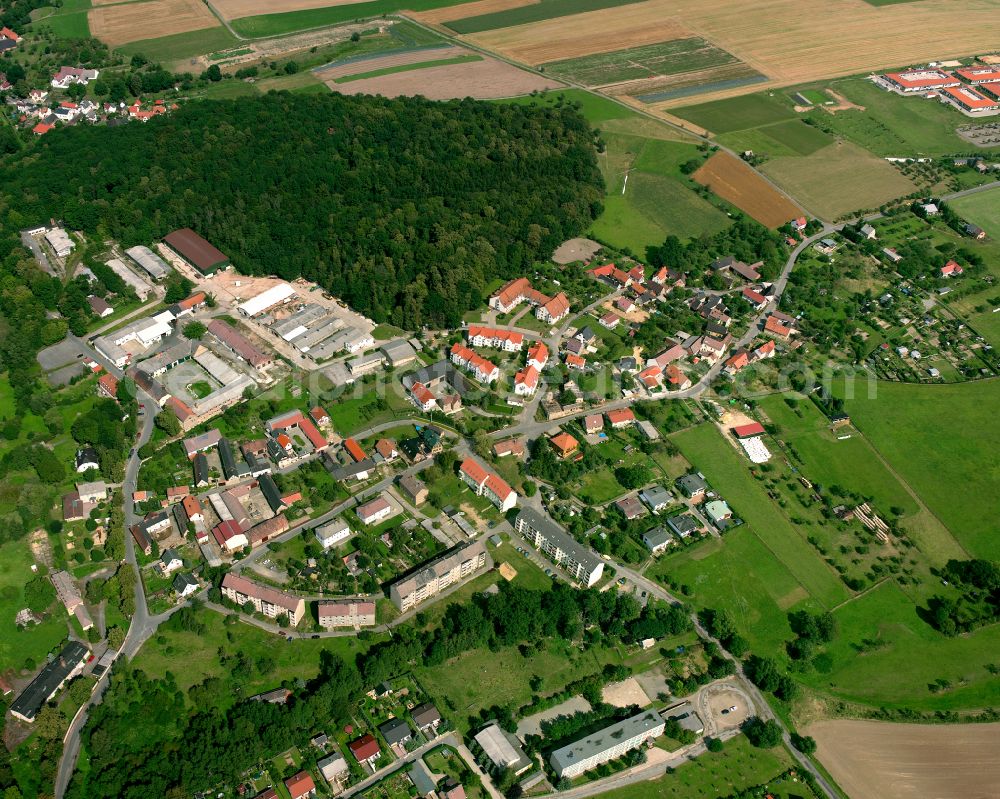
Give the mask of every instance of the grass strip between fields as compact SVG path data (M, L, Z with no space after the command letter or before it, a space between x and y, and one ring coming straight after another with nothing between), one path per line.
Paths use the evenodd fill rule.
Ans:
M452 58L435 60L401 65L335 78L333 82L337 84L348 83L359 80L378 77L386 75L436 67L446 66L483 60L482 56L475 54L469 54Z
M644 0L542 0L535 4L459 19L444 23L449 28L459 34L470 34L553 19L598 10L637 3Z

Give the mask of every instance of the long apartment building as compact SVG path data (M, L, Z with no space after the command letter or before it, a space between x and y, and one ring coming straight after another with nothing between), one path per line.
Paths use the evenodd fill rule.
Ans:
M550 764L558 777L572 779L602 764L619 757L631 750L639 747L663 734L665 723L658 713L652 710L648 710L614 724L553 752L550 756Z
M366 600L344 600L340 601L319 602L317 606L319 625L325 629L331 629L341 627L349 627L356 628L374 626L376 622L376 605L374 601Z
M581 544L548 517L528 507L524 507L519 512L515 520L515 529L573 577L589 587L598 582L603 574L604 562L599 556L587 547Z
M403 612L442 592L450 586L466 580L487 566L489 561L484 540L461 543L424 564L411 574L390 585L389 596L398 609Z
M459 473L461 479L480 496L484 496L503 513L517 505L517 493L498 475L490 471L480 464L476 459L470 457L465 459L461 465Z
M242 606L248 601L252 602L255 610L270 618L275 618L283 613L288 615L289 623L295 627L304 616L305 604L303 599L257 583L233 573L226 573L222 583L222 593L230 600Z

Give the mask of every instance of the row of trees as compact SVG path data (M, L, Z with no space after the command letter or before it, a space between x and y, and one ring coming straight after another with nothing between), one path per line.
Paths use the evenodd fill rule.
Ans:
M979 559L960 561L952 558L940 572L941 579L957 588L957 595L934 595L928 602L927 608L920 611L921 615L934 628L949 636L969 632L979 627L996 622L1000 617L1000 566L995 562Z

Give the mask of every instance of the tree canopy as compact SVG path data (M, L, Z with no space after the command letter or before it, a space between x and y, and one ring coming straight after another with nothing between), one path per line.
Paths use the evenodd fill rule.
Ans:
M263 97L191 104L142 126L79 126L42 139L3 170L17 194L15 226L62 217L68 227L91 233L104 229L124 245L146 244L179 227L192 227L226 253L240 272L312 279L379 323L388 321L412 329L424 324L457 325L464 311L481 303L490 283L522 273L536 259L547 257L560 242L583 231L600 211L604 185L596 162L594 133L575 109L459 101L440 103L420 99L271 93Z

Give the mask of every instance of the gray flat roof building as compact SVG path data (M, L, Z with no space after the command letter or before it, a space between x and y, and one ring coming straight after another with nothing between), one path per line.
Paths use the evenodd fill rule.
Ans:
M509 768L516 774L521 774L531 766L531 762L523 750L518 740L512 735L500 728L498 724L494 723L473 736L475 743L488 760L494 770L501 770Z
M397 339L386 343L381 346L381 351L392 367L398 367L410 363L416 359L416 352L412 345L404 339Z
M137 264L155 280L159 281L166 277L170 272L170 268L166 262L147 247L143 246L136 246L125 250L126 254Z
M600 765L618 757L627 752L662 734L664 730L664 722L657 712L648 710L612 725L555 751L550 755L549 762L556 774L560 777L572 778Z
M36 677L11 705L11 714L31 724L48 700L56 694L66 681L81 671L90 653L85 645L71 640L56 658L45 665Z
M603 572L604 563L599 556L587 547L579 543L550 518L528 507L523 507L515 519L515 529L560 565L574 577L589 587L599 581Z

